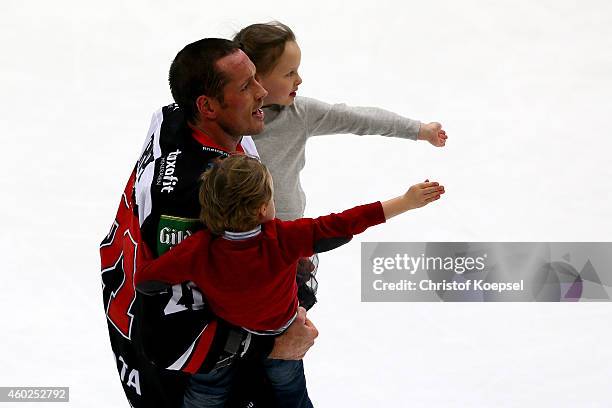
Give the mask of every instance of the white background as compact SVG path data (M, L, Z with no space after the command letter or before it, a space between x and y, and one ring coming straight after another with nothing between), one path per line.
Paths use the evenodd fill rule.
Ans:
M0 386L70 386L71 407L127 407L111 353L101 298L98 244L110 227L125 183L140 150L152 111L171 101L166 78L171 59L187 43L208 36L228 37L244 25L277 19L293 27L303 51L301 94L332 102L379 106L422 121L441 121L449 136L447 147L438 150L426 143L376 137L334 136L311 139L307 149L307 165L302 177L308 196L307 215L317 215L400 194L411 185L428 178L445 184L447 192L442 200L368 231L337 251L321 256L319 304L309 313L321 334L305 361L310 395L316 406L515 407L610 406L612 366L610 303L554 304L360 303L360 241L610 241L612 189L610 114L612 110L612 7L608 1L511 1L345 2L141 1L1 1L0 6L1 171L0 184L1 318Z

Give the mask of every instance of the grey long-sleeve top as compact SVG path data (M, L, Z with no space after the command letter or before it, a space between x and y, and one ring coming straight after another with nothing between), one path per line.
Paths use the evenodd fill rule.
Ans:
M378 135L416 140L421 123L382 109L370 107L351 107L344 104L328 104L315 99L297 96L291 106L274 105L264 108L265 116L265 129L261 134L252 136L262 161L270 170L274 183L274 197L277 213L276 217L282 220L292 220L303 216L306 203L305 195L300 183L300 172L305 166L305 147L307 139L312 136L340 134Z

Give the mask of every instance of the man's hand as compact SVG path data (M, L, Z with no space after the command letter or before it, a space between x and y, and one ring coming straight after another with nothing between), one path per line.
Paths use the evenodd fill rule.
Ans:
M293 360L299 360L303 358L306 353L314 343L314 339L318 336L318 331L312 323L306 316L306 311L303 307L299 307L297 317L284 334L277 337L273 348L268 358L272 359Z
M448 138L440 123L434 122L426 124L421 124L417 138L417 140L424 140L429 141L432 145L437 147L441 147L445 146L446 139Z

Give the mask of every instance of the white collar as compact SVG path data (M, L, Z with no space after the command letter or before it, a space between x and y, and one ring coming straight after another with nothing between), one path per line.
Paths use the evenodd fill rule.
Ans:
M258 225L255 229L248 231L242 232L238 232L224 231L223 236L223 238L230 240L236 241L245 240L256 236L260 234L261 232L261 225Z

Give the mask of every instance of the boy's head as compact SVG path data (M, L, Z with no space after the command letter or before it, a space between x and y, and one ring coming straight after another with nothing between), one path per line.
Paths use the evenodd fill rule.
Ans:
M273 199L273 190L272 179L268 170L258 159L244 155L233 155L228 158L220 161L201 176L201 182L199 198L201 206L200 219L213 234L220 235L225 231L240 232L252 230L262 223L271 220L275 217L275 209Z
M283 105L291 105L296 95L297 90L302 81L298 73L301 60L301 51L296 42L295 35L289 27L279 22L273 22L262 24L255 24L245 27L236 34L234 40L255 64L259 81L268 92L267 96L264 100L264 105L278 104Z

